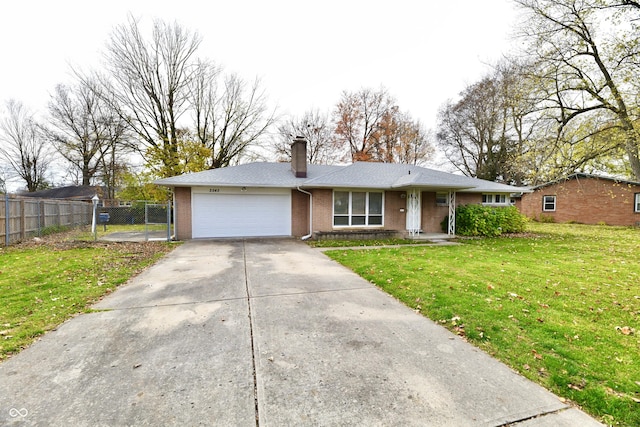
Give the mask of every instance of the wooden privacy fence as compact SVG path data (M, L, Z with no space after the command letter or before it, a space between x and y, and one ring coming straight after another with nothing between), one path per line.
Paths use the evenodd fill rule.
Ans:
M0 202L0 241L6 246L37 236L57 227L72 227L91 224L92 216L92 202L49 199L28 198L5 195Z

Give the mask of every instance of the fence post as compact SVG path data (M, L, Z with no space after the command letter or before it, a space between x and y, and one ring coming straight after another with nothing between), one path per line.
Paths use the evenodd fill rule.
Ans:
M26 220L25 203L24 199L20 199L19 203L20 215L20 240L22 241L26 240Z
M38 227L37 234L39 236L41 236L42 224L42 217L44 213L44 211L43 204L41 200L38 200L37 205L37 210L38 214L37 221L37 229Z
M5 193L5 246L8 247L10 243L10 218L9 195Z
M171 202L167 200L167 205L166 209L167 213L167 242L171 241Z

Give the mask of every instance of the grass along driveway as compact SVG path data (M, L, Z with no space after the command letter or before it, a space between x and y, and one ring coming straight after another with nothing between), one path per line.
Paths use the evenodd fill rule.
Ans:
M552 224L530 224L531 235L523 237L465 240L462 245L442 247L409 247L367 250L333 250L327 254L421 313L446 327L560 396L575 402L609 425L640 426L640 266L640 229Z
M126 243L111 243L79 241L78 238L86 238L87 233L74 232L48 236L37 243L29 243L0 249L0 361L21 350L47 331L54 329L61 323L79 313L88 311L91 304L173 249L174 245L160 242Z

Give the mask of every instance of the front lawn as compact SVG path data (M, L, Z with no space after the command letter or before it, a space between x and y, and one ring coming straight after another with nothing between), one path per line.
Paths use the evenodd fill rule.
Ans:
M550 224L531 224L526 236L465 240L458 246L430 247L410 247L358 250L332 250L327 254L421 313L446 327L560 396L575 402L608 425L640 426L640 230L631 228Z
M36 243L31 242L7 248L0 248L0 361L26 347L45 332L54 329L61 323L75 314L88 311L89 305L104 295L111 292L142 269L150 265L173 248L173 244L159 242L123 243L85 242L76 239L83 236L75 231L61 235L51 235Z

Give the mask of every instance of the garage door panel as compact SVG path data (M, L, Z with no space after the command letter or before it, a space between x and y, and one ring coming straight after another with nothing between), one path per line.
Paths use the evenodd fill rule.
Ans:
M192 202L193 238L219 237L291 236L291 201L289 192L278 194L227 194L223 193L205 194L193 194Z

